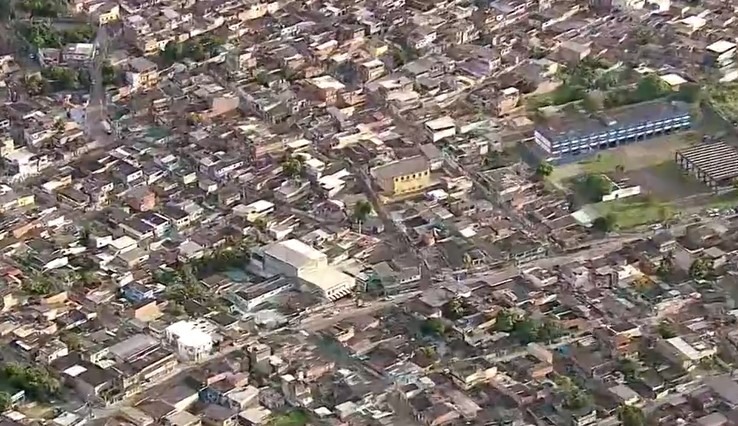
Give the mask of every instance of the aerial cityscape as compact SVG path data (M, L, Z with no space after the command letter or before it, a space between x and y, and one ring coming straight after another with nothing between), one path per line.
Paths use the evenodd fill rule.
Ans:
M0 426L738 426L738 2L727 0L451 0L0 0Z

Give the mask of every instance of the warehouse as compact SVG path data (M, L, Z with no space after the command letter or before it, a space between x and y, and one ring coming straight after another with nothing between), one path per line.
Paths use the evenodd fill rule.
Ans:
M733 147L724 143L721 142L717 143L704 143L681 150L675 153L675 161L684 172L695 177L699 180L703 182L715 192L718 192L725 189L732 189L734 183L738 177L738 151Z
M355 278L328 264L327 255L297 239L292 239L268 245L261 253L255 253L252 259L261 259L260 268L264 275L270 277L279 275L297 278L303 289L316 293L330 300L335 300L352 294L356 285Z

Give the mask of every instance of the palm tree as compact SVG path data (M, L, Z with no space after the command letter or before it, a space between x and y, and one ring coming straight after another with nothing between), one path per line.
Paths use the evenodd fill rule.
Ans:
M354 220L358 223L360 227L364 224L368 216L372 213L373 209L371 205L368 201L360 200L355 203L353 211L353 216Z

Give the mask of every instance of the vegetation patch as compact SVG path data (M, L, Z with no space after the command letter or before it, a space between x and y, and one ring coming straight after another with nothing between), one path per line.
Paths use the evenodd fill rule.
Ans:
M649 197L641 196L599 203L594 206L601 217L612 217L614 220L614 227L617 229L627 229L642 225L665 221L671 218L675 212L673 205L669 203L656 201Z
M19 23L17 29L20 35L31 45L37 48L60 48L69 43L89 43L94 39L95 33L95 29L89 24L80 25L75 28L66 30L58 30L48 23L44 22L31 22L29 23Z
M270 426L304 426L309 423L309 419L306 413L302 411L297 410L284 414L277 415L267 424Z

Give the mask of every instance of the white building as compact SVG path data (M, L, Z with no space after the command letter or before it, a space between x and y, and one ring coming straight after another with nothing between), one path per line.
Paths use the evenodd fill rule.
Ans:
M281 274L292 277L300 277L310 271L320 270L328 266L327 257L325 254L302 242L294 239L284 241L272 244L266 247L263 254L264 271L272 275L276 275Z
M328 265L327 255L296 239L292 239L268 245L263 251L262 268L263 273L268 276L281 275L298 278L303 285L309 289L318 293L331 300L336 300L351 293L355 287L355 279L333 267Z
M697 336L693 336L689 342L682 337L676 337L660 341L657 347L663 356L683 368L687 369L704 359L714 356L717 352L717 348L711 343L705 340L704 341Z
M425 130L427 138L432 142L436 142L448 137L453 137L456 133L456 123L449 115L435 119L431 120L425 123Z
M168 343L176 347L177 354L182 360L198 362L204 359L211 353L213 346L213 339L212 335L215 329L214 325L207 321L187 321L183 320L172 324L165 329L165 336Z

